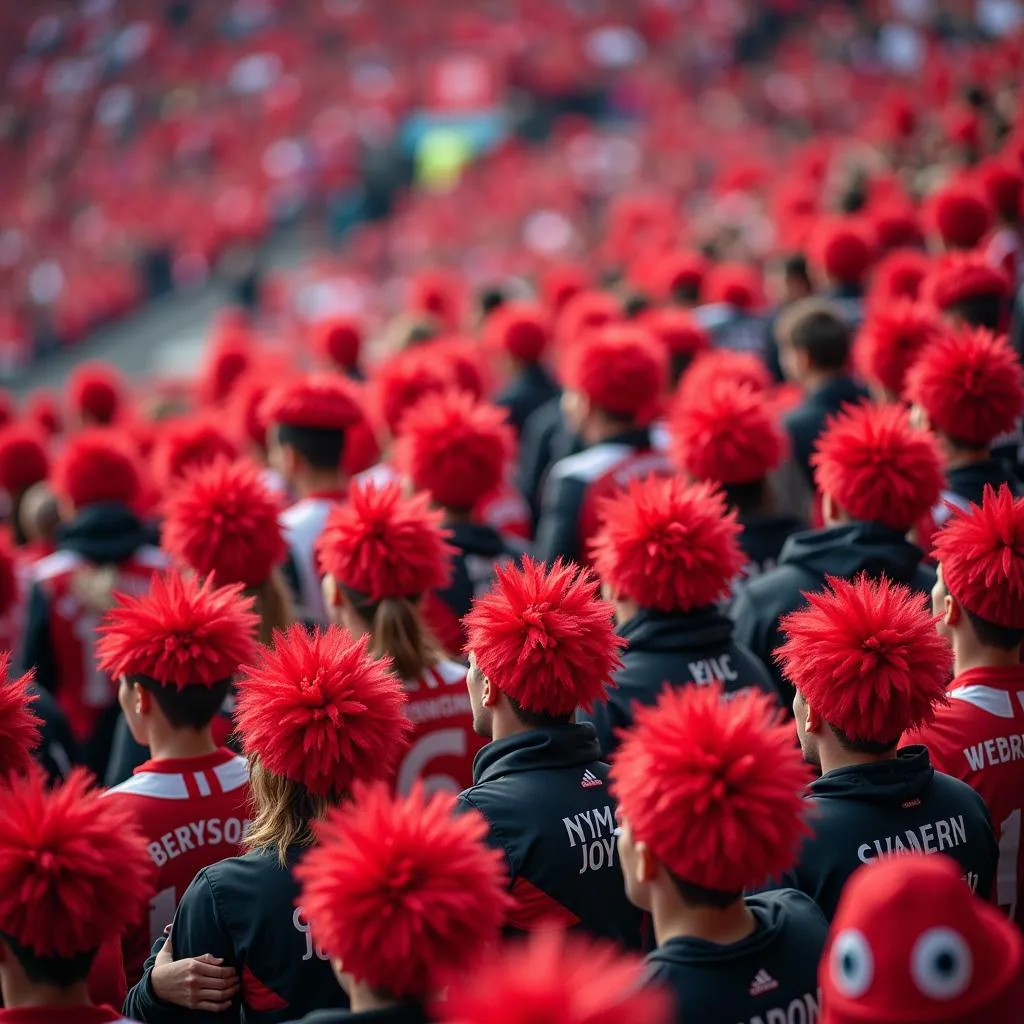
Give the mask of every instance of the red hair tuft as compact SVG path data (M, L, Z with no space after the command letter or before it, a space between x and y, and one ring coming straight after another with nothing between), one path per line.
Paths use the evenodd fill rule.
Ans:
M930 207L936 230L945 246L950 249L970 250L976 247L992 227L993 215L985 195L981 189L966 181L954 181L949 183L931 197Z
M635 840L646 843L656 858L683 880L710 889L732 893L760 885L793 867L802 841L810 832L805 821L806 802L802 793L811 775L794 743L792 723L783 721L775 698L754 689L741 690L726 701L718 684L666 688L653 707L637 707L635 724L625 732L611 773L619 809Z
M924 280L921 287L921 297L941 311L945 311L970 300L990 296L1003 301L1008 300L1012 291L1012 285L1006 272L992 266L981 253L951 253L942 257Z
M713 349L697 355L682 377L677 390L677 401L682 404L698 401L718 382L725 380L744 386L762 395L762 401L767 399L767 393L772 387L772 378L763 360L753 353L723 349Z
M887 202L869 210L868 219L879 249L884 253L905 248L921 249L925 244L925 235L916 210L908 204L901 202Z
M549 320L542 307L524 302L509 302L498 309L487 319L483 331L483 339L486 344L497 350L504 352L522 364L529 365L537 363L543 355L550 341L550 327Z
M894 399L901 396L907 371L919 356L940 333L940 326L932 310L926 305L903 299L876 305L861 326L855 340L853 351L854 364L862 377L885 390Z
M521 568L508 564L496 568L496 581L490 591L474 601L473 608L463 621L468 633L467 649L472 651L479 669L498 689L528 711L565 716L578 708L589 710L605 695L620 664L618 653L626 642L615 634L611 606L600 598L597 578L575 565L558 560L550 567L526 557Z
M183 419L167 423L162 430L153 452L156 478L167 493L190 472L210 464L219 458L235 459L240 455L237 446L225 430L212 419L199 417L187 420Z
M304 376L271 391L266 398L261 414L268 424L302 428L344 431L361 422L364 416L359 389L355 383L336 373L317 373Z
M413 348L395 354L377 367L373 379L379 412L392 435L399 433L402 418L407 410L428 394L443 391L451 385L446 368L429 358L421 348Z
M1013 429L1024 405L1024 375L1018 358L1006 337L980 328L944 332L924 351L908 373L904 398L924 409L933 429L968 446L985 448L1000 434Z
M99 427L83 431L69 441L57 459L52 472L52 486L56 494L69 500L78 509L94 504L111 502L132 506L139 496L142 488L141 471L135 450L124 434L111 428Z
M396 465L410 480L416 490L429 491L436 504L446 509L469 511L500 486L515 445L514 435L507 423L507 412L499 407L477 402L470 394L451 391L427 396L414 406L403 419L402 430L396 446Z
M450 534L443 526L443 513L430 508L427 494L405 497L398 482L392 482L379 487L372 482L351 484L347 501L332 507L316 545L316 552L321 570L343 586L374 602L387 598L412 598L445 586L450 581L453 549L446 541Z
M333 370L341 371L354 369L358 364L363 341L363 327L354 317L332 317L315 323L312 328L312 347L319 360Z
M690 393L688 400L674 403L669 422L670 446L674 461L694 479L714 481L725 485L746 484L762 480L781 463L788 453L788 439L761 391L726 377L697 392Z
M236 724L247 754L258 756L266 770L297 783L314 795L339 797L347 794L355 783L390 780L413 727L404 713L406 698L400 681L391 673L389 660L375 658L369 650L369 636L354 639L347 631L334 626L311 634L299 623L282 632L275 632L273 648L260 647L258 662L244 669L237 689Z
M48 439L41 431L28 425L14 423L0 428L0 488L10 495L18 495L40 481L46 480L50 472L50 462L47 452Z
M706 483L688 484L679 478L651 478L630 482L626 488L603 502L600 511L602 526L590 546L596 571L618 596L635 601L639 606L669 612L686 612L713 604L728 594L732 579L738 575L746 561L738 540L741 530L734 513L727 508L723 495Z
M339 808L317 830L318 842L294 871L301 885L300 903L319 944L358 981L399 998L421 1000L441 989L455 974L463 975L488 947L497 943L510 901L505 892L507 880L503 855L486 844L488 824L475 809L457 816L455 794L436 792L428 797L418 782L407 797L392 796L384 785L356 788L352 802Z
M150 590L142 596L116 594L119 603L105 614L97 647L98 666L114 679L143 676L169 687L210 686L233 677L255 654L259 617L253 610L255 599L244 595L240 583L218 588L211 578L201 583L195 577L171 573L154 577Z
M1024 629L1024 498L1018 498L1004 483L997 491L986 485L981 506L971 504L968 509L953 508L951 517L935 539L934 556L941 565L943 580L950 594L968 610L986 621L1011 629Z
M808 240L813 261L827 278L839 284L850 285L860 284L866 277L875 259L875 244L865 225L858 218L848 217L822 222Z
M266 582L274 568L286 560L287 547L279 521L282 502L265 486L260 468L245 459L233 462L220 458L187 474L165 500L162 546L169 554L201 576L214 575L220 584L238 583L254 589Z
M101 362L87 362L76 367L69 377L67 385L68 404L80 420L97 425L110 425L119 417L124 401L125 383L119 372L111 365Z
M923 282L932 269L932 262L926 254L916 249L896 249L883 256L875 266L870 283L869 298L870 305L883 304L898 298L915 299L919 298Z
M436 1005L436 1018L443 1024L622 1024L670 1024L675 1019L671 998L664 989L646 984L646 971L642 960L607 943L598 943L578 935L553 928L533 932L523 943L505 945L449 990L446 1000Z
M41 740L40 729L43 721L31 709L36 699L31 690L34 674L31 670L15 680L9 678L12 653L3 650L0 654L0 792L11 776L20 776L28 774L34 766L32 754L39 747Z
M846 407L829 420L818 440L811 460L818 490L824 495L830 496L843 511L856 520L879 523L905 533L938 502L944 482L940 456L936 443L929 433L911 426L908 411L901 406L861 404Z
M682 250L668 253L661 257L653 267L651 284L657 297L669 301L679 293L694 294L699 297L702 285L709 268L708 260L699 252Z
M779 625L787 640L774 655L785 675L812 709L854 741L896 742L906 730L931 722L936 704L946 704L945 689L952 671L952 654L948 641L936 632L935 621L920 594L887 579L872 580L862 573L855 581L829 577L825 590L806 595L810 606L784 616Z
M105 799L102 791L91 788L91 778L83 769L75 769L63 784L49 791L42 773L34 772L0 791L0 932L40 957L67 959L96 949L124 933L127 928L143 918L153 886L152 863L143 838L137 830L132 810L120 802Z

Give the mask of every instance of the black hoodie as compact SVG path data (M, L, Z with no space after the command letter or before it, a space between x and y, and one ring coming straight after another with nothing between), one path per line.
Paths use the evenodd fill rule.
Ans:
M942 495L942 499L933 514L937 524L941 525L949 518L950 510L945 506L947 501L956 506L966 509L968 502L981 506L985 487L990 486L997 491L1002 484L1007 484L1014 495L1024 494L1024 487L1007 463L1001 458L991 458L978 462L970 463L947 471L947 486Z
M535 526L540 513L542 495L548 472L553 464L567 455L580 450L581 442L569 429L562 414L560 397L556 396L539 407L526 421L520 437L517 480L518 488L533 510Z
M766 667L745 647L733 639L733 622L715 607L705 607L686 614L644 609L617 629L619 634L629 642L622 655L622 666L615 676L616 687L610 691L607 700L598 704L591 713L578 712L578 720L591 722L595 727L603 756L611 757L618 745L617 731L633 723L633 704L651 705L666 685L707 684L718 680L729 693L753 686L778 697L778 692Z
M935 582L934 572L922 563L923 552L898 532L875 523L856 522L847 525L803 532L791 536L784 546L776 568L737 587L730 613L736 625L736 638L767 665L785 699L790 702L794 693L774 663L773 654L783 641L779 631L779 621L782 616L805 605L804 593L822 590L827 575L851 579L862 571L874 578L883 574L927 596Z
M595 733L590 724L568 724L535 729L489 743L478 752L473 767L474 785L459 796L460 808L479 810L489 825L489 842L504 855L514 905L507 918L511 930L530 931L552 924L574 928L637 950L641 945L641 912L628 902L618 861L615 808L608 781L609 765L602 763Z
M560 389L546 369L540 364L533 364L523 368L494 399L495 404L507 409L509 421L518 435L522 434L526 422L535 411L553 399L559 399Z
M810 823L814 833L803 845L796 867L784 877L783 884L798 889L813 898L828 919L834 916L842 887L857 868L881 856L911 852L944 853L958 862L971 889L986 900L991 896L999 850L987 809L981 797L965 783L934 770L925 746L915 745L901 748L896 759L833 769L811 784L808 797L813 806Z
M741 514L738 519L743 530L738 540L748 562L743 571L745 579L761 575L776 566L782 550L789 537L806 529L806 523L793 515L745 515Z
M428 1024L429 1018L423 1008L417 1005L405 1003L357 1013L349 1010L337 1009L316 1011L290 1024Z
M817 980L818 966L829 926L817 906L805 896L788 888L747 897L746 902L758 924L752 935L726 946L691 937L670 939L647 956L649 983L665 987L673 994L678 1024L728 1024L799 1020L809 1022L817 1021L820 1002Z

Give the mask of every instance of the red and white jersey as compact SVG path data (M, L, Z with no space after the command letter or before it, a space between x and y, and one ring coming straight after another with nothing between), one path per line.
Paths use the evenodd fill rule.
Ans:
M1024 274L1024 239L1018 231L1010 227L1002 227L992 233L985 245L986 260L993 266L1004 271L1008 276L1015 290L1020 283Z
M117 701L117 683L98 668L95 653L97 629L105 612L112 604L114 592L141 595L149 590L153 576L168 565L167 555L158 548L143 545L123 564L116 566L96 566L75 552L61 549L39 561L33 568L32 580L45 594L49 617L48 627L57 673L53 694L77 740L86 741L104 711Z
M491 526L500 533L530 541L533 531L532 514L529 506L522 494L510 479L506 479L499 488L479 502L471 517L475 520Z
M487 742L474 732L472 710L466 685L467 667L456 662L443 661L427 671L420 680L403 684L408 700L405 712L415 726L410 746L401 763L395 786L400 794L406 795L418 779L429 792L440 790L458 793L472 785L472 766L475 754Z
M138 767L131 778L106 792L106 797L129 808L144 835L156 872L156 894L150 902L147 920L136 922L123 941L125 969L130 986L139 979L153 942L172 921L179 899L198 872L206 866L239 854L246 829L250 794L247 761L224 747L212 753L197 758L150 760Z
M133 1024L130 1020L121 1016L120 1012L104 1006L83 1005L68 1007L38 1007L0 1008L0 1024Z
M1024 665L1007 667L972 669L957 676L947 690L949 706L936 708L936 721L923 729L905 735L903 743L925 743L936 768L969 784L986 803L999 843L996 902L1019 925L1024 926L1024 903L1020 900L1024 883L1024 847L1022 843L1022 817L1024 813Z
M343 491L309 495L293 504L281 514L280 520L295 572L298 591L294 595L296 602L296 614L304 622L322 625L328 624L329 619L322 591L321 575L316 561L315 546L323 529L330 510L346 497Z

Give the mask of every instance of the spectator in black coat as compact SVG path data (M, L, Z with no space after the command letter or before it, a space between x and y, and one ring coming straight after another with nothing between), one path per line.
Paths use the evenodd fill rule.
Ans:
M717 607L745 560L738 542L739 527L720 494L706 484L687 484L679 478L652 478L636 483L604 505L604 523L593 544L594 563L614 604L619 636L628 642L615 678L616 687L588 713L581 712L578 718L595 725L603 756L609 757L617 750L619 730L632 724L635 706L653 704L663 688L719 683L729 694L751 686L779 698L766 667L746 648L734 641L732 622Z

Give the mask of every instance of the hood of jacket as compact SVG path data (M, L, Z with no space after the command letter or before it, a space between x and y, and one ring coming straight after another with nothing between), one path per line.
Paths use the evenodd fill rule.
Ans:
M927 748L920 744L900 748L895 759L835 769L823 775L811 784L809 791L812 797L836 799L848 798L860 802L898 806L920 796L928 787L934 775Z
M619 626L617 633L629 642L626 651L671 652L703 651L728 643L733 634L733 622L715 607L705 607L688 613L664 612L652 609L640 609L634 617Z
M818 576L835 575L850 578L863 570L873 577L883 573L900 582L911 582L923 558L923 551L896 530L875 523L855 522L845 525L801 532L793 535L787 540L780 554L779 563L799 566Z

